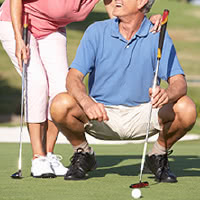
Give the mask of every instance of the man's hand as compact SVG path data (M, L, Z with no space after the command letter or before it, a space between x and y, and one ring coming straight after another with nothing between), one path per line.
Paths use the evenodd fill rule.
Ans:
M169 103L169 97L167 91L159 86L156 86L155 90L153 91L151 87L149 90L149 94L151 98L152 107L155 108L159 108L168 103Z
M91 98L90 100L86 100L88 101L84 103L84 106L82 106L85 113L89 119L90 120L97 120L101 122L101 121L105 121L109 120L109 119L106 112L104 105L102 103L98 103L94 102Z

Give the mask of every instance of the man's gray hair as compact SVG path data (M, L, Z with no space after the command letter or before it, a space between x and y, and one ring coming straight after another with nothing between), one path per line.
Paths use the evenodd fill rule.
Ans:
M148 0L148 1L142 9L142 11L144 14L148 13L151 9L152 6L155 1L156 0Z

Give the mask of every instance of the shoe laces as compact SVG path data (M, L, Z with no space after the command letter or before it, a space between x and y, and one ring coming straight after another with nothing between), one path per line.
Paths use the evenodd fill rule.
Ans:
M87 156L85 152L84 154L84 150L82 148L78 148L76 152L74 154L70 159L71 163L71 165L76 166L77 166L77 167L81 165L81 163L85 160L83 159Z
M52 167L53 165L54 169L56 167L62 166L61 162L60 161L64 158L62 156L57 154L58 155L54 154L51 154L47 156L48 159Z
M173 150L169 150L171 151L168 151L164 154L161 156L160 155L159 163L162 169L163 168L168 167L168 157L171 153L172 155Z
M169 169L168 155L172 154L173 150L169 150L171 151L167 151L164 155L160 156L159 162L160 168L159 172L157 173L161 175L158 176L161 177L164 172L164 171L168 171Z
M53 160L61 161L63 158L61 155L57 154L52 154L48 157Z

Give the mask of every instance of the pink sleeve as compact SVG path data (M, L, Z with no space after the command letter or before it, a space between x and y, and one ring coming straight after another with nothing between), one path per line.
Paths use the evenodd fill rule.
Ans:
M5 0L2 5L0 9L0 20L3 21L11 21L10 10L10 0Z

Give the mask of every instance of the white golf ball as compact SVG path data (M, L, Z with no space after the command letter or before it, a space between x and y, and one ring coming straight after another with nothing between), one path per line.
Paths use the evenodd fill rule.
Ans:
M133 189L131 194L134 199L139 199L141 196L141 190L137 188L135 189Z

